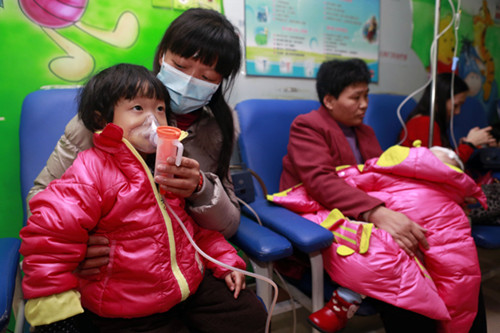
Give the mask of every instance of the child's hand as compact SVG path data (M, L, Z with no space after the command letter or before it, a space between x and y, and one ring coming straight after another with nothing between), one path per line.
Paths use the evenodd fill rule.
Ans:
M241 290L246 288L245 276L241 273L234 271L232 271L232 272L226 275L224 279L228 287L231 291L234 291L234 298L237 299Z
M78 266L75 272L81 276L87 277L93 275L100 274L101 268L109 263L110 250L109 241L105 236L99 235L89 235L87 246L87 250L86 255L84 259Z

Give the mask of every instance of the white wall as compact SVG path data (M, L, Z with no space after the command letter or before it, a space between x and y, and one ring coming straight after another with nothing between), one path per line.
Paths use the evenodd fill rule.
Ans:
M370 85L371 92L380 93L391 93L408 95L422 85L427 79L428 75L419 59L411 49L412 20L409 0L380 0L381 7L380 20L380 39L379 82ZM233 106L240 101L252 98L312 99L317 99L313 79L272 78L252 76L246 76L244 65L229 99L229 103ZM244 34L244 0L224 0L225 14L231 22L237 26L240 31Z

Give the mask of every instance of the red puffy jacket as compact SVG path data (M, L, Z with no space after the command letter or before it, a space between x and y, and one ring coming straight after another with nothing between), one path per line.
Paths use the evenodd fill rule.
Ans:
M138 153L122 136L122 129L110 123L100 134L94 134L94 148L82 152L61 179L57 179L30 201L32 215L20 233L23 242L20 251L24 257L23 268L25 275L23 282L24 296L29 299L52 295L75 289L80 290L82 306L103 317L139 317L167 311L196 291L203 277L205 267L213 271L215 277L222 278L230 271L205 260L196 252L177 221L169 216L155 185L150 170ZM166 200L180 218L199 247L209 255L229 265L244 269L246 265L220 233L200 228L184 210L184 200L169 196ZM110 244L109 264L102 268L99 275L86 278L73 274L76 267L84 259L89 233L108 237Z

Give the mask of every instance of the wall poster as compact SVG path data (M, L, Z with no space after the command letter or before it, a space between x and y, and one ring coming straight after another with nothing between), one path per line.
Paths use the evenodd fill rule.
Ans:
M380 11L380 0L325 0L321 1L299 0L245 0L246 52L246 75L310 78L314 78L321 63L326 60L337 58L350 58L355 57L363 59L368 65L372 73L372 82L378 82Z

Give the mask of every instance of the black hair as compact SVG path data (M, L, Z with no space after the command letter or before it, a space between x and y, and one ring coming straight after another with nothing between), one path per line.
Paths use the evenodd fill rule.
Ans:
M132 99L138 96L150 98L154 98L165 101L167 120L168 122L170 115L170 98L168 92L162 82L151 72L143 66L121 63L103 70L91 78L80 92L79 99L78 116L83 122L87 129L93 132L102 129L107 123L113 122L114 109L119 100L123 98L128 99Z
M452 73L441 73L436 76L435 110L434 117L440 131L441 142L443 146L450 147L450 143L448 138L447 129L448 118L447 113L446 102L450 99L452 86ZM411 111L407 117L406 121L418 115L422 115L429 116L431 107L431 92L432 86L430 83L426 88L416 107ZM454 95L469 91L469 88L466 82L461 79L460 77L455 75L454 79L453 90Z
M208 104L222 133L222 143L221 150L218 160L218 167L216 172L220 179L227 178L235 138L234 133L234 125L232 111L224 98L224 94L233 86L235 78L239 71L242 56L239 36L235 27L221 14L214 10L199 8L192 8L184 12L170 24L157 48L153 65L153 71L156 75L160 69L160 58L168 51L185 58L196 57L202 63L209 66L215 65L215 71L221 75L226 82L220 85Z
M489 131L490 133L496 141L498 145L499 142L500 144L500 121L497 121L492 124L491 125L492 129Z
M316 88L319 100L324 107L323 100L326 95L331 95L337 99L344 89L353 84L360 83L365 83L369 84L371 80L371 74L366 64L363 60L355 58L344 60L335 59L323 62L318 71L316 78Z

